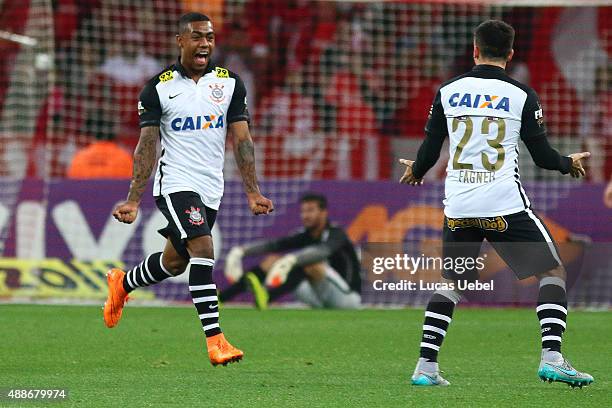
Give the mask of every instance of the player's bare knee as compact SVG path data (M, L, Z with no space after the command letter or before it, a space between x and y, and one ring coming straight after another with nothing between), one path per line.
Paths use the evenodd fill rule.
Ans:
M182 258L174 258L166 260L167 259L162 258L162 263L164 267L168 272L174 276L177 276L183 273L186 269L188 261Z
M308 279L314 281L318 281L322 280L325 276L325 267L323 263L317 263L309 265L303 267L303 270Z
M540 280L547 277L555 277L565 281L567 276L565 268L561 265L559 265L559 266L546 272L536 275L536 277Z
M188 252L191 257L201 258L214 259L214 254L212 237L209 235L204 235L206 236L201 236L190 239L187 242L187 248Z

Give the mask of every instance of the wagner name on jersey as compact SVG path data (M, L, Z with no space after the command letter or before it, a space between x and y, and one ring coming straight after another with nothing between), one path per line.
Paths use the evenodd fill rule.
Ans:
M517 213L530 207L530 203L521 184L518 170L519 140L523 139L538 162L531 147L543 142L547 145L542 110L536 94L532 89L509 77L503 68L489 65L477 65L472 71L448 81L441 86L434 100L425 130L427 134L437 136L441 147L442 139L449 135L449 158L445 188L445 215L450 218L491 217ZM558 160L551 166L565 173L569 171L571 159L557 155ZM413 170L416 178L423 177L423 160L418 157Z
M224 187L223 172L226 134L229 124L240 121L249 121L246 99L246 89L241 79L231 71L220 67L209 67L202 78L196 83L186 73L180 62L176 62L146 84L140 95L138 110L140 118L140 127L153 126L160 126L161 152L156 173L153 192L154 196L166 195L181 191L193 191L199 194L207 207L218 210Z

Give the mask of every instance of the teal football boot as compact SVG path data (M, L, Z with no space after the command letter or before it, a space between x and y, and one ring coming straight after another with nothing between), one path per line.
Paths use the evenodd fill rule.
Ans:
M567 359L564 358L558 362L549 362L542 359L539 367L538 374L541 380L551 382L560 382L565 383L572 387L572 388L577 387L581 388L590 384L594 381L593 377L590 374L577 371L570 363Z

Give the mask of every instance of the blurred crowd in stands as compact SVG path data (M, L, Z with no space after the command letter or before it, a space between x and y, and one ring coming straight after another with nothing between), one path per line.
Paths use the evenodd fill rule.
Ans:
M178 17L186 11L199 11L210 15L217 33L217 47L213 62L237 72L246 83L253 130L265 177L281 177L383 179L390 178L395 139L421 139L428 110L440 82L471 68L471 30L486 16L492 13L514 25L517 31L515 57L508 69L512 76L531 85L540 93L550 136L577 139L578 145L596 152L591 179L600 182L612 173L612 8L508 7L492 11L481 5L336 2L297 0L125 0L52 0L56 80L38 113L35 134L28 149L28 176L62 177L80 175L70 165L78 151L96 142L101 154L92 154L91 148L80 156L82 168L83 157L122 158L120 154L107 154L109 146L131 153L138 139L137 96L145 81L176 60L177 52L174 38ZM18 33L25 32L29 14L27 3L22 0L4 0L0 5L0 29ZM8 80L19 45L0 41L0 51L3 58L0 78ZM43 174L37 152L54 148L50 173ZM114 177L129 177L130 167L123 164Z

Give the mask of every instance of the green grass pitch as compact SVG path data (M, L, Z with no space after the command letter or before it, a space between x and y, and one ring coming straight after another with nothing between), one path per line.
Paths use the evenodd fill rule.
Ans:
M592 373L595 383L580 390L558 383L542 383L536 375L539 358L539 328L534 309L457 309L440 357L441 367L451 384L449 388L415 388L408 383L417 357L422 317L421 310L314 311L310 310L270 310L266 312L227 308L222 311L222 325L229 340L245 351L245 361L225 367L212 367L207 360L202 331L193 308L144 308L128 306L118 327L111 329L104 328L100 307L75 306L1 305L0 312L2 343L0 354L0 388L67 388L70 394L67 401L53 403L0 401L2 407L68 406L89 407L361 407L473 407L477 406L548 407L610 407L612 358L610 343L612 328L610 313L571 312L563 350L577 368Z

